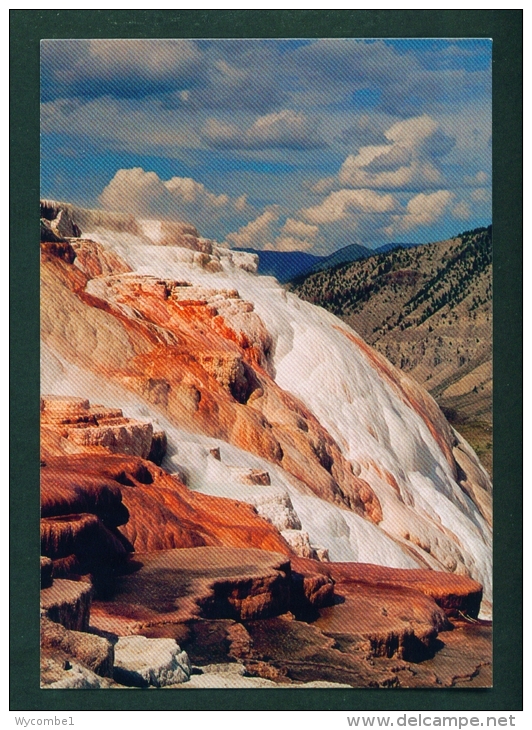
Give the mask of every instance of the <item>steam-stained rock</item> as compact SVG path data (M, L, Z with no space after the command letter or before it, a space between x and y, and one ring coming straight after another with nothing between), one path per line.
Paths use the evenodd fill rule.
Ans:
M78 268L90 278L94 278L104 275L116 274L130 272L131 267L116 254L107 250L100 244L93 241L82 239L77 239L69 241L75 254L75 263Z
M54 649L42 651L40 664L41 672L41 688L53 690L64 689L106 689L112 686L111 680L98 675L79 663L71 660L65 655Z
M213 244L211 253L168 243L153 256L153 240L139 229L126 238L110 221L108 231L93 237L117 251L139 272L91 278L60 258L43 253L44 308L43 331L48 351L136 392L140 402L156 405L170 422L188 433L220 439L260 457L261 468L277 480L282 469L285 489L294 485L300 519L333 556L348 540L350 553L400 566L420 565L478 576L490 593L490 532L483 515L488 516L489 495L456 437L429 396L403 376L336 319L280 290L273 280L255 277L235 268L233 253ZM327 508L328 523L319 529L311 500L319 498L334 504L334 512ZM188 462L184 470L171 455L174 470L185 475L196 489L199 475ZM254 495L268 485L248 485ZM210 277L211 266L223 268ZM357 520L342 517L355 511ZM236 493L231 482L226 493ZM366 526L363 518L380 527Z
M78 237L82 234L79 226L74 222L72 212L73 210L71 206L67 206L50 201L41 201L40 210L41 208L41 237L43 230L43 226L45 231L49 230L55 235L57 240L63 240L70 237ZM47 240L42 238L40 240Z
M105 321L95 327L98 332L114 331L117 326L125 328L113 335L112 366L108 349L102 350L97 346L86 359L91 368L109 375L144 393L144 382L166 381L165 401L167 414L182 427L226 440L278 464L323 498L349 507L377 523L381 518L380 504L370 486L355 475L335 442L303 404L279 388L262 364L267 365L271 344L266 329L257 323L257 317L234 291L203 293L177 282L128 274L92 280L90 303L99 303L97 311ZM58 319L54 316L44 320L50 324L49 334L44 336L68 357L72 356L72 340L62 342L56 335ZM234 330L231 317L219 314L220 304L237 302L237 317ZM77 307L70 308L69 327L78 318ZM153 340L148 352L139 352L149 336ZM92 323L80 310L81 328ZM56 286L53 299L54 313L60 296ZM61 267L61 277L67 284L69 272ZM50 269L51 283L55 277Z
M281 533L293 550L296 555L302 558L313 559L317 559L316 550L311 546L308 532L290 529L285 529Z
M253 546L289 553L291 549L274 526L261 517L253 507L243 503L190 491L184 484L148 460L89 451L84 454L46 456L46 465L42 470L42 528L48 552L56 561L73 553L79 558L74 565L61 563L57 567L63 572L81 570L80 563L92 556L90 567L105 566L110 559L121 560L127 550L155 550L208 545L223 545L239 547ZM120 525L120 536L114 529Z
M94 514L76 514L42 518L40 523L41 539L41 552L52 560L54 564L54 575L83 574L93 572L106 571L124 560L128 552L122 541L107 528L103 524Z
M175 625L199 618L229 618L237 620L255 619L284 613L289 609L291 592L290 563L286 556L267 551L249 548L197 547L193 549L185 549L135 554L141 569L122 577L117 581L114 602L97 601L90 616L93 624L100 629L121 634L143 633L143 626Z
M430 597L450 616L477 618L482 598L482 585L465 575L458 575L444 572L419 569L397 569L358 563L319 563L299 558L292 558L293 569L304 574L317 574L325 575L333 579L338 590L342 586L366 585L376 587L384 587L407 588Z

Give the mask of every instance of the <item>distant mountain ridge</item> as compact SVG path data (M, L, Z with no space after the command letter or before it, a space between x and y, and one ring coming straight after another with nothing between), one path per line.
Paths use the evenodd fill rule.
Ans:
M350 244L338 250L327 256L319 256L300 251L283 251L261 250L250 248L235 248L234 250L257 254L259 258L258 274L275 276L281 284L304 277L311 273L344 263L367 258L380 253L398 248L406 248L418 245L411 243L387 243L373 250L358 244Z
M301 276L291 282L290 289L306 300L328 309L349 324L369 343L425 387L451 416L471 421L491 422L492 384L492 333L491 329L492 273L492 225L463 233L450 240L389 251Z
M351 244L336 251L332 254L315 263L310 270L302 275L306 275L334 267L342 264L365 259L379 254L384 253L401 248L410 248L419 245L415 243L388 243L380 246L374 249L370 249L358 244Z
M285 283L298 276L307 272L320 262L327 257L311 255L305 252L295 251L275 251L259 250L251 248L235 248L234 250L257 254L259 258L258 272L260 275L273 276L281 283Z

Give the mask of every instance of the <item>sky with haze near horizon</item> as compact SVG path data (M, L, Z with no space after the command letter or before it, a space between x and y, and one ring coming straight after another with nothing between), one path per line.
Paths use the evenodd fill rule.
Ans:
M132 213L135 217L185 220L195 225L203 236L237 247L327 254L352 242L373 248L392 241L420 243L444 239L463 231L491 223L491 42L486 39L293 39L245 40L46 40L41 42L41 197Z

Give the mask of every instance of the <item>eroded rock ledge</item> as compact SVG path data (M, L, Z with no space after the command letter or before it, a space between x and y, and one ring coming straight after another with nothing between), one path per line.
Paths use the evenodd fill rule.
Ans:
M454 640L448 617L475 620L482 595L481 585L464 576L425 570L400 570L353 563L326 563L294 556L294 549L304 553L292 534L285 537L250 505L190 491L180 480L132 450L153 452L155 440L161 452L164 434L154 435L151 425L129 421L120 410L91 406L86 399L44 396L41 407L43 425L42 482L42 680L45 687L181 686L177 682L199 686L309 686L320 680L339 686L419 686L418 682L445 686L468 681L489 671L489 645L482 628L458 627L466 637L465 645ZM235 469L233 478L270 488L268 473ZM165 658L160 663L150 661L157 640L165 642ZM464 664L455 671L456 653L465 646ZM294 530L302 542L305 534Z

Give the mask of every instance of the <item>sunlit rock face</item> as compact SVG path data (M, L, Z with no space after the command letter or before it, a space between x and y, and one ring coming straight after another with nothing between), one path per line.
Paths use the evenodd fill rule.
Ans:
M277 488L277 505L287 496L299 522L291 525L308 533L310 549L325 549L332 561L357 561L399 568L422 567L472 576L482 584L487 612L491 593L491 484L469 446L460 442L429 395L364 343L354 331L332 315L285 292L273 278L256 276L254 257L202 240L193 227L132 219L95 211L70 215L83 234L83 263L70 262L49 249L43 251L42 319L43 379L48 392L94 397L107 389L106 405L120 405L132 418L142 413L164 425L168 436L167 468L185 476L190 489L264 505L267 489ZM268 472L272 484L250 483L235 478L234 467ZM220 448L219 460L210 452Z
M44 396L41 402L41 555L52 560L54 576L99 574L113 567L118 570L132 551L152 551L202 546L258 547L291 555L292 550L277 528L250 505L189 490L177 476L169 474L147 458L152 448L153 424L123 417L121 410L91 406L87 399L61 396Z

